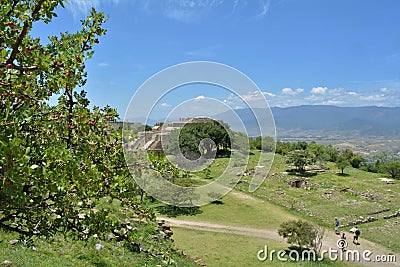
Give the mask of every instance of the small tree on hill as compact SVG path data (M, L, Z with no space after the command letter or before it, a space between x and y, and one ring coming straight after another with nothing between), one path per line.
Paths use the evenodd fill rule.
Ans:
M342 176L344 173L344 169L349 166L351 165L351 160L354 156L353 152L349 149L344 149L346 150L341 151L339 155L336 159L336 165L341 171Z
M290 164L294 165L299 172L304 173L305 171L306 166L310 165L315 163L315 156L307 150L297 150L290 152L287 156L287 163Z
M342 176L344 173L344 169L349 166L351 165L349 159L347 157L340 155L336 160L336 167L340 169L341 171Z

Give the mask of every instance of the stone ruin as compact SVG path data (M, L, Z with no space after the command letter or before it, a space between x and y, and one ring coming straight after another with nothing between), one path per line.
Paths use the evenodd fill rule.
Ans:
M306 186L311 179L310 178L302 177L297 179L291 180L288 181L289 185L293 187L300 188Z
M148 151L152 151L156 153L164 151L163 147L163 143L168 142L169 137L172 131L182 128L187 124L200 123L207 123L214 122L214 120L210 118L181 118L179 122L157 122L154 126L151 131L144 131L138 133L138 138L126 144L127 149L135 150L140 149Z

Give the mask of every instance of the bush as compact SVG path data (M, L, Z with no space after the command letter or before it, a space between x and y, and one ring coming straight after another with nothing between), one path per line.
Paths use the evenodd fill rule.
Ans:
M278 230L278 234L287 239L288 244L295 244L301 248L305 247L316 250L320 249L323 232L322 228L316 226L305 221L301 220L291 220L281 224Z

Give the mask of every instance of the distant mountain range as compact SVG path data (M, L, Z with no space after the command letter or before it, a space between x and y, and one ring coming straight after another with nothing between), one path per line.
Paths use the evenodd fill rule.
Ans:
M243 130L242 122L245 126L249 136L260 136L260 130L256 119L256 115L260 121L267 122L268 128L263 130L263 135L273 135L274 131L272 122L275 122L277 138L290 137L313 137L346 139L353 138L367 138L400 139L400 107L378 107L374 106L360 107L342 107L326 105L302 105L282 108L276 107L271 108L273 119L270 112L263 109L246 109L230 110L213 116L213 118L227 122L233 130L238 131ZM165 119L149 119L146 124L152 125ZM146 122L146 117L133 119L129 121L144 123Z
M346 137L391 138L400 138L400 107L378 107L374 106L362 107L341 107L325 105L303 105L283 108L277 107L270 108L274 118L278 137L285 137L290 136L294 137L305 136L327 136ZM254 114L263 119L271 120L271 118L265 115L265 110L257 109L240 109L235 111L246 127L250 136L256 136L260 135L259 128L256 120ZM233 111L229 111L216 115L215 118L225 121L232 121ZM234 130L240 129L238 124L230 126Z

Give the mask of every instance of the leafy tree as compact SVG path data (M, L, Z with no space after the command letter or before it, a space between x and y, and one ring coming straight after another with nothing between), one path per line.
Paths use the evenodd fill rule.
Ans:
M340 155L344 157L345 158L350 161L351 159L354 155L353 151L349 149L345 149L341 151Z
M288 154L286 162L295 166L299 172L304 173L305 171L305 167L308 165L314 164L315 162L315 156L307 150L297 150L293 151Z
M360 167L360 169L368 172L378 173L379 172L379 168L373 163L365 163L367 164L362 164Z
M232 146L231 149L235 149L240 151L247 154L250 148L250 141L248 137L245 133L239 132L232 132L233 137L233 143L230 145Z
M394 179L400 179L400 161L396 158L393 159L393 160L383 163L380 164L380 170L385 173L389 174L390 177Z
M278 230L278 234L284 238L287 238L287 242L290 244L295 244L301 248L306 247L312 249L318 249L323 235L323 230L305 221L301 220L291 220L281 224Z
M283 155L287 155L289 153L290 149L290 143L286 142L284 142L278 141L276 144L276 153Z
M39 21L50 23L55 15L54 10L59 5L63 6L63 1L35 0L21 1L3 1L0 11L0 209L0 228L19 233L21 237L28 240L36 236L48 237L60 233L78 238L85 239L95 234L105 239L110 232L132 247L152 255L146 247L157 246L157 241L150 238L155 232L154 214L133 201L138 188L132 180L126 167L121 144L121 133L112 128L108 128L109 122L115 121L117 117L116 111L110 107L89 109L89 101L84 90L76 90L86 83L85 61L93 56L93 47L106 32L102 26L106 19L103 13L98 13L93 9L88 17L82 20L82 29L74 33L62 33L58 36L52 36L44 43L38 38L34 38L29 34L34 24ZM125 208L111 213L110 208L101 204L117 200ZM48 99L54 94L59 95L58 104L50 107ZM140 229L153 229L144 231Z
M339 150L336 148L332 147L332 145L327 145L329 146L325 146L325 154L326 156L328 161L332 162L336 162L337 158L339 154Z
M314 154L317 162L318 162L320 166L323 166L328 157L325 150L325 146L322 144L318 144L314 141L313 141L308 145L307 149L310 153Z
M353 154L353 155L350 159L350 163L353 168L360 168L361 164L366 161L361 155L357 154Z
M293 143L292 146L292 150L306 150L308 146L308 143L304 141L298 141L297 143Z
M249 142L250 146L251 149L260 150L262 149L262 140L261 136L259 136L255 138L249 138Z
M341 171L342 176L344 173L344 169L349 166L351 165L350 162L349 158L345 155L341 155L337 158L336 163L336 167L340 169Z
M171 134L170 139L169 152L174 154L176 151L170 151L170 148L177 149L175 143L178 139L179 148L182 154L189 159L198 159L202 154L206 158L210 158L216 148L216 153L219 154L224 150L229 150L231 146L229 131L219 121L213 121L211 122L202 122L186 124L182 129L173 131ZM175 136L179 133L179 137ZM211 138L213 142L209 142Z
M258 150L262 150L265 152L273 152L275 149L275 142L273 138L273 137L268 136L266 137L257 136L259 137L253 138L249 138L249 142L251 150L252 149Z

